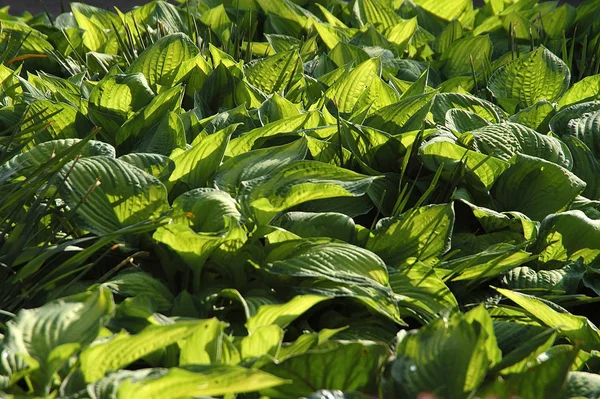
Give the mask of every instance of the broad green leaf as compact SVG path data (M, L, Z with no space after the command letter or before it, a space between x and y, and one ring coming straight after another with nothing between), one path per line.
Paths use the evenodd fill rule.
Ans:
M164 90L152 99L149 104L135 112L119 129L113 139L117 145L121 145L127 142L131 143L140 140L142 136L153 130L153 128L157 127L168 113L176 111L179 107L183 93L183 89L177 86ZM111 140L114 137L110 136Z
M175 212L180 212L181 216L174 217L176 222L188 225L196 232L219 232L225 230L228 224L228 220L239 222L241 218L241 214L236 201L231 196L225 192L210 188L198 188L187 192L176 198L173 203L172 208Z
M420 148L420 156L424 163L430 170L435 171L442 165L444 170L453 174L460 164L464 164L468 172L477 178L477 179L488 191L501 174L509 168L510 164L499 159L466 149L448 141L435 141Z
M279 93L288 89L293 81L298 79L303 69L300 57L297 51L293 50L287 52L279 53L275 55L255 61L245 66L244 70L244 74L248 82L266 94Z
M575 293L582 279L585 272L585 267L579 263L570 263L562 268L551 270L536 270L526 266L521 266L513 269L503 277L503 283L510 289L514 290L535 289L558 290L564 291L568 294Z
M140 295L150 295L156 303L158 311L166 311L170 309L173 303L174 297L167 287L159 280L144 272L124 272L110 279L101 285L111 290L114 294L126 297L134 297Z
M442 71L449 78L462 75L468 75L475 71L475 73L481 70L490 59L492 52L492 42L488 36L477 36L460 39L455 41L448 50L441 55L441 59L445 61Z
M272 122L301 114L301 107L298 105L293 103L276 93L275 93L261 105L258 111L261 122L265 125Z
M582 194L584 196L590 198L595 199L600 197L600 163L590 148L583 142L575 136L565 135L561 139L568 147L573 158L573 165L572 172L580 178L586 183L586 187Z
M269 355L275 357L283 340L284 332L282 328L275 324L269 324L255 329L250 335L243 338L240 343L241 353L242 359L253 359L265 355Z
M527 311L531 316L542 324L552 328L556 328L559 332L584 349L588 348L592 349L596 347L600 344L600 331L586 318L582 316L576 316L564 311L559 312L535 297L504 289L496 288L497 291Z
M449 310L452 311L458 308L458 303L453 294L446 285L431 267L427 266L421 262L417 262L411 265L390 271L389 280L392 290L397 294L403 297L400 306L410 308L427 320L435 318L439 314Z
M594 113L600 109L600 101L591 101L589 102L580 103L568 106L562 109L554 116L553 116L549 122L550 130L559 136L565 135L569 131L568 125L572 120L581 118L584 114L590 114Z
M471 131L474 139L475 148L485 154L494 156L504 161L510 161L515 154L522 154L533 157L537 157L556 164L570 170L573 164L572 156L566 144L554 137L538 133L531 129L519 124L513 123L503 123L490 125Z
M83 114L69 104L62 102L55 103L48 100L37 100L29 104L23 117L24 121L20 127L22 133L18 135L18 141L25 141L30 140L27 147L32 148L35 144L52 140L61 139L71 139L82 138L88 135L92 130L92 125ZM34 135L31 129L41 130L41 132ZM45 126L40 129L36 129L36 126Z
M103 27L87 17L74 6L72 10L73 15L79 27L85 31L82 36L83 44L88 51L101 51L105 45L108 39L108 35L104 32Z
M82 352L80 359L81 363L81 370L85 379L88 383L97 381L110 371L115 371L156 350L167 346L185 338L205 326L206 321L189 321L167 325L147 327L137 334L131 335L125 332L118 333L108 339L100 340Z
M45 163L57 155L67 150L71 147L82 141L78 139L64 139L60 140L53 140L38 144L29 150L16 155L4 163L0 165L0 182L12 176L25 173L28 169L36 167ZM81 152L81 157L98 156L105 156L110 158L114 158L116 154L115 149L109 144L99 141L91 140L86 143Z
M360 64L350 71L347 75L340 79L329 88L325 94L326 97L334 101L336 108L342 113L351 113L362 95L371 84L372 80L377 76L380 67L380 63L379 59L370 59Z
M567 378L562 388L561 395L562 398L572 398L576 397L593 398L600 396L600 375L588 372L572 371L568 373Z
M146 134L138 146L136 150L142 152L154 153L169 156L177 149L186 149L186 135L184 125L179 115L175 112L169 112L156 126L156 127Z
M562 262L582 258L585 264L589 264L600 254L600 250L596 244L600 238L600 221L588 218L583 212L577 210L573 210L557 214L550 215L544 219L540 228L540 237L537 244L541 251L539 260L544 263L554 261L558 261Z
M424 124L424 119L430 110L435 93L426 93L420 95L404 98L396 104L392 104L380 109L368 117L364 124L371 127L378 129L393 135L414 130L418 130L422 128Z
M600 97L600 75L594 75L585 77L570 87L558 102L557 109L562 109L573 104L598 100Z
M220 189L228 192L233 195L236 195L242 183L246 181L270 174L279 168L294 162L305 159L307 151L307 140L303 137L289 144L251 151L240 154L225 161L216 171L214 177L215 185Z
M354 220L346 215L340 213L328 212L311 213L305 212L287 212L280 217L275 223L286 230L303 238L320 237L328 237L344 241L351 244L355 242L356 238L356 228Z
M347 391L372 390L371 385L388 356L387 346L368 341L356 342L328 341L300 355L289 358L278 364L268 364L261 369L283 379L291 380L292 383L267 390L262 390L261 393L270 397L295 399L301 396L308 396L314 391L320 389L333 389ZM360 362L355 361L360 358Z
M196 272L200 272L204 264L211 253L224 244L230 241L237 241L244 238L244 234L241 228L235 223L230 221L226 223L226 229L218 232L202 232L196 233L192 228L185 224L181 223L177 223L159 227L153 235L153 239L167 246L180 256L190 269Z
M541 100L535 104L521 110L509 118L510 122L518 123L542 133L546 133L548 130L548 124L550 119L555 115L555 106L546 100Z
M405 262L417 260L425 261L443 255L450 247L450 240L454 223L454 210L452 204L433 205L417 208L406 212L399 217L385 218L380 220L367 241L366 248L380 256L389 266L397 266Z
M381 29L385 29L393 27L402 22L402 18L390 7L386 1L376 0L357 0L354 4L353 13L354 11L354 17L358 19L361 27L369 23Z
M34 384L39 385L40 392L49 392L48 388L52 381L53 375L75 351L90 344L98 335L101 327L108 322L114 311L114 304L111 292L104 288L52 301L39 308L21 310L15 319L7 323L7 334L3 342L10 351L24 357L27 361L35 364ZM69 350L65 356L59 355L59 351Z
M542 159L521 154L517 154L514 159L513 164L498 180L494 188L495 196L501 209L508 211L520 211L534 220L540 220L552 213L564 210L585 188L585 183L575 175L566 169L560 166Z
M280 168L272 174L252 180L244 184L241 196L242 205L251 207L258 222L265 223L269 221L278 213L305 202L319 199L352 196L357 197L365 194L369 186L375 178L362 175L352 171L316 161L296 161Z
M199 365L222 364L226 364L228 359L225 354L224 346L227 339L224 334L224 330L229 325L215 318L202 321L202 327L197 329L180 344L179 366L195 364Z
M210 177L218 168L222 160L231 136L238 124L233 124L215 133L202 138L190 149L177 155L172 158L175 163L175 169L168 180L175 182L179 181L187 184L190 188L194 188L206 186Z
M285 328L296 319L317 304L330 299L328 297L313 295L300 295L293 298L289 301L283 304L273 304L263 305L258 308L255 314L246 321L245 325L251 336L259 329L266 326L275 325L281 328Z
M275 247L266 258L267 268L271 273L286 274L304 277L315 277L324 278L344 283L351 281L365 284L374 283L384 286L388 286L388 276L386 266L378 256L367 250L345 243L336 243L332 242L324 243L313 242L309 240L286 242Z
M145 379L134 382L128 380L122 383L118 391L117 399L175 399L187 397L202 397L225 396L257 391L282 385L290 382L260 370L243 368L238 366L211 366L207 367L197 366L189 366L185 368L174 367L167 370L162 376L151 376Z
M592 152L597 159L600 159L600 111L585 113L576 119L571 119L568 123L566 131L563 135L575 136L585 144Z
M566 379L572 364L576 358L578 350L571 347L564 347L568 350L558 351L550 356L550 350L540 354L535 364L522 373L512 375L508 377L506 383L511 391L519 390L520 397L524 399L536 399L542 397L551 397L556 395L561 389Z
M476 280L483 280L500 275L528 261L532 258L530 253L522 250L515 246L507 243L502 243L488 248L476 254L456 258L442 262L438 265L436 270L441 273L443 268L448 271L446 278L453 281Z
M435 123L444 124L446 115L449 110L455 108L475 113L484 119L492 123L499 123L505 119L505 114L502 109L490 102L468 94L452 93L439 93L435 95L430 111L433 117Z
M59 187L62 197L75 211L80 222L80 227L99 235L112 233L124 227L158 217L164 212L168 210L167 193L165 186L156 178L136 167L119 160L102 156L96 156L69 162L61 171L61 175L65 179L65 183Z
M154 153L143 153L129 153L118 158L118 160L128 163L159 179L163 183L167 182L168 178L175 168L174 162L169 158L167 156Z
M91 91L90 96L88 110L88 115L91 121L111 136L115 134L119 129L132 115L150 102L154 96L154 94L148 85L146 79L142 73L135 73L133 74L119 74L108 76L101 80Z
M268 137L290 132L294 132L303 128L316 115L313 113L309 113L290 117L273 122L261 127L251 130L243 135L232 140L228 146L225 155L228 157L232 157L249 152L254 146L257 140Z
M501 353L496 344L491 318L481 305L465 315L457 314L449 319L439 319L417 330L401 331L398 337L400 341L396 349L396 358L388 367L383 387L386 397L416 397L422 392L434 392L445 397L460 398L466 397L483 382L488 369L500 360Z
M148 81L149 86L155 89L159 86L169 86L173 81L180 65L185 61L190 60L198 54L198 49L187 35L180 33L175 33L163 37L158 40L140 54L134 61L127 70L128 73L142 72Z
M491 123L477 114L466 110L456 108L452 108L446 112L444 124L445 126L454 131L459 133L463 133L480 128L485 127Z
M273 2L269 0L256 0L256 1L265 14L269 16L271 24L278 33L287 35L298 38L303 33L304 29L308 27L310 18L318 21L319 19L311 13L290 0L282 0L277 2Z
M507 110L512 109L519 104L524 107L532 106L543 98L551 102L556 100L568 89L570 81L570 71L563 61L547 49L543 46L501 67L492 74L487 86L494 96Z
M467 0L458 0L451 3L441 3L435 0L415 0L414 3L423 9L439 18L443 19L447 21L451 21L458 18L468 6L470 2Z

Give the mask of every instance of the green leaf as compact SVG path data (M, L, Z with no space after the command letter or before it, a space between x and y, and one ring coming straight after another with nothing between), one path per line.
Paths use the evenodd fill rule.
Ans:
M514 105L519 104L524 107L532 106L543 98L551 102L556 100L568 89L570 81L570 71L563 61L547 49L542 46L537 49L501 67L492 74L487 86L497 100L506 105L504 109L514 109Z
M277 225L303 238L320 237L328 237L349 243L354 243L356 239L356 226L354 220L346 215L340 213L330 212L309 213L307 212L287 212L280 217L276 222Z
M444 125L455 132L463 133L480 128L485 127L491 123L479 115L467 110L453 108L446 111Z
M513 156L518 153L533 157L537 157L556 164L570 170L573 164L572 156L566 144L554 137L538 133L531 129L516 123L504 123L490 125L477 129L471 132L474 139L475 148L485 154L492 155L504 161L510 161Z
M248 82L266 94L280 93L284 90L286 91L291 85L293 81L299 79L303 70L301 58L296 50L292 50L261 59L248 64L244 67L244 74Z
M557 290L561 290L568 294L575 294L585 272L585 267L579 263L571 263L559 269L549 270L536 270L526 266L521 266L513 269L503 277L503 282L509 289L516 290L534 289Z
M259 306L255 314L246 321L245 325L248 330L250 335L254 334L259 328L275 325L281 328L285 328L296 319L317 304L330 299L329 297L314 295L300 295L283 304L270 304Z
M273 324L260 327L253 331L250 335L243 338L240 343L241 353L242 359L251 359L266 355L275 357L282 343L284 335L284 331L280 326Z
M225 230L229 224L228 220L239 222L241 219L241 214L238 208L237 202L226 192L208 188L198 188L187 192L176 198L171 209L183 215L174 218L175 222L189 225L195 232L219 232Z
M559 311L555 310L547 304L534 297L504 289L496 288L497 291L527 311L532 318L551 328L555 328L563 335L570 339L573 343L578 345L583 349L592 349L596 347L600 344L600 331L586 317L573 315L563 310Z
M210 254L222 245L228 242L243 239L244 234L241 228L236 223L230 222L226 222L226 229L218 232L204 232L196 233L192 228L185 224L181 223L177 223L159 227L153 235L153 239L167 246L177 253L182 259L194 272L199 273Z
M101 284L105 287L111 290L114 294L126 297L135 297L139 295L150 295L156 303L158 311L166 311L171 308L174 300L174 296L162 282L143 272L124 272Z
M600 221L588 218L582 211L575 210L565 212L551 215L544 219L540 227L540 232L537 246L541 249L539 259L543 263L554 261L573 261L583 257L584 264L589 264L600 254L600 250L595 243L600 239Z
M561 395L562 398L572 398L576 397L593 398L600 396L600 375L588 372L572 371L568 373L567 378L562 388Z
M81 142L81 139L62 139L60 140L54 140L38 144L29 150L18 154L7 161L0 165L0 181L4 181L12 176L25 174L32 168L39 166L47 162L58 154ZM99 156L105 156L110 158L114 158L116 154L115 149L109 144L100 141L90 140L85 144L80 153L82 157Z
M365 390L373 392L374 388L372 384L388 356L387 346L368 341L356 342L342 342L328 341L300 355L289 358L278 364L270 364L262 367L263 370L281 378L291 380L293 384L285 385L267 390L262 390L261 393L270 397L295 399L301 396L307 396L319 389L332 389L346 391L359 391ZM360 362L355 361L360 358Z
M243 368L238 366L213 366L207 367L193 366L186 368L170 368L163 375L150 377L136 382L126 381L121 384L118 391L117 399L176 399L186 397L208 397L238 394L258 391L288 383L289 382L260 370Z
M162 182L165 183L175 167L174 162L166 156L153 153L129 153L118 158L119 160L130 164L157 178Z
M35 144L52 140L61 139L65 139L82 138L91 132L93 126L78 110L69 104L62 102L55 103L48 100L43 100L39 99L29 104L23 118L23 122L20 127L22 133L18 135L18 140L24 142L30 140L26 148L32 148ZM40 133L35 134L32 130L41 130ZM47 125L43 129L39 129L39 126Z
M88 115L90 119L96 126L100 127L109 135L114 135L119 129L132 115L150 102L154 96L143 74L139 73L132 74L119 74L108 76L101 80L91 91L88 108Z
M290 117L273 122L261 127L251 130L243 135L232 140L227 149L226 156L231 157L246 153L252 150L257 140L284 133L290 132L294 132L304 127L316 115L313 113L309 113Z
M276 170L273 174L255 179L246 183L240 196L243 206L250 206L259 223L267 223L278 213L305 202L319 199L350 196L356 197L364 195L375 177L369 177L352 171L316 161L297 161Z
M157 127L168 113L178 110L180 105L183 92L182 88L177 86L162 91L152 99L150 103L133 114L119 129L113 139L117 145L122 145L126 142L130 144L140 139L140 137ZM114 136L108 136L112 139Z
M422 128L424 123L424 119L430 110L435 93L426 93L405 98L397 103L381 108L367 118L364 124L371 127L375 128L393 135L414 130L418 130Z
M600 197L600 164L592 151L586 144L576 137L568 135L564 135L561 139L568 147L573 157L573 167L572 172L580 178L586 183L586 187L582 194L584 197L595 199Z
M449 310L452 311L458 308L458 303L453 294L432 268L419 261L411 265L390 271L389 280L392 290L397 294L403 296L400 306L410 308L427 320L434 319L439 314Z
M422 392L433 392L444 397L461 398L466 397L483 382L488 369L500 360L501 353L496 344L491 318L481 305L465 315L457 314L449 319L439 319L417 330L401 331L398 337L400 341L396 349L396 358L388 367L386 374L387 379L383 385L386 397L416 397Z
M420 149L420 156L424 163L430 170L435 171L442 165L444 170L450 173L454 173L457 167L461 164L466 165L467 171L474 176L488 191L501 174L509 168L510 164L494 157L489 157L483 154L473 151L468 150L448 141L440 141L442 140L428 143Z
M94 156L67 163L60 172L65 181L59 188L62 197L76 213L80 221L80 227L100 235L109 234L124 227L158 217L168 209L166 188L159 180L134 166L119 160L102 156Z
M137 334L131 335L125 332L121 332L108 339L98 341L87 349L82 352L80 359L82 372L86 382L93 382L97 381L110 371L115 371L156 350L167 346L185 338L194 333L197 329L204 328L205 321L191 321L189 322L180 322L168 325L155 325L147 327Z
M238 125L234 124L227 127L213 134L201 138L196 142L192 148L175 156L172 158L175 163L175 168L168 181L175 182L179 181L186 183L190 188L194 188L206 186L209 178L217 169L221 163L231 136Z
M307 140L303 137L289 144L251 151L234 156L223 163L217 170L214 175L214 181L216 186L220 189L228 192L233 195L237 195L239 189L243 182L247 181L270 174L279 168L304 159L307 152Z
M542 159L521 154L517 154L514 159L514 163L498 180L494 188L496 199L501 209L509 211L520 211L534 220L540 220L552 213L565 210L568 206L585 188L585 183L575 175L566 169L560 166Z
M515 246L507 243L502 243L486 249L476 254L457 258L439 263L438 269L448 269L452 281L477 280L487 279L504 273L511 269L528 261L531 259L530 253L522 250Z
M571 119L568 123L566 131L562 132L563 136L567 135L576 137L584 143L592 152L597 159L600 159L600 127L598 126L600 122L600 111L585 113L576 119Z
M198 49L188 36L182 33L173 33L159 39L141 53L134 61L127 70L128 73L142 72L148 81L149 86L155 90L159 86L169 86L173 81L179 67L183 62L191 59L199 53Z
M88 292L52 301L39 308L25 310L21 310L15 319L7 323L7 334L4 340L4 345L14 353L24 357L29 362L34 362L36 371L33 378L40 391L48 393L48 389L52 382L53 375L78 348L89 345L98 335L101 327L108 322L114 311L114 303L111 293L106 289L102 288L92 292ZM59 351L68 351L60 356Z
M440 93L435 95L430 111L433 117L435 123L444 124L447 112L454 108L472 112L478 115L484 119L492 123L498 123L503 121L505 117L504 111L494 104L490 102L471 95L458 93Z
M353 69L344 77L335 82L325 93L326 97L333 100L340 113L351 113L362 95L371 84L373 80L378 74L380 66L379 59L370 59L360 64Z
M485 36L477 36L465 38L454 41L450 48L441 55L441 60L445 61L442 71L449 78L456 76L468 75L475 71L475 74L482 69L490 60L492 52L492 42L486 34Z
M391 28L404 21L395 12L393 8L388 5L389 3L385 1L375 0L357 0L354 5L353 11L354 13L354 17L358 19L361 27L369 23L381 29Z
M509 118L509 121L521 124L542 133L546 133L548 130L548 124L550 119L555 115L555 106L546 100L541 100L535 104L521 110Z
M435 0L415 0L414 4L418 5L419 7L436 16L447 21L451 21L459 17L467 8L470 2L467 0L458 0L451 3L441 3Z
M592 101L600 99L600 75L594 75L585 77L571 86L558 102L558 109L562 109L573 104Z
M224 348L226 338L223 331L228 327L227 323L221 321L216 318L201 321L201 326L185 339L180 345L179 365L181 366L194 364L199 365L224 364L229 359L226 359Z
M452 203L451 204L433 205L417 208L406 212L399 217L385 218L380 220L366 244L366 248L380 256L389 266L397 266L408 261L420 260L425 261L441 255L450 249L450 240L454 223L454 211Z

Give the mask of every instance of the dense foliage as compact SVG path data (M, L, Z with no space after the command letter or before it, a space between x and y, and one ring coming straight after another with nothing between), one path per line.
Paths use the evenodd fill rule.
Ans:
M597 398L600 394L600 314L595 311L600 293L600 0L588 0L578 7L534 0L490 0L475 10L471 0L317 0L192 0L177 5L156 1L122 14L77 3L53 20L49 14L13 16L0 10L0 397L99 398L415 398L425 392L440 398Z

